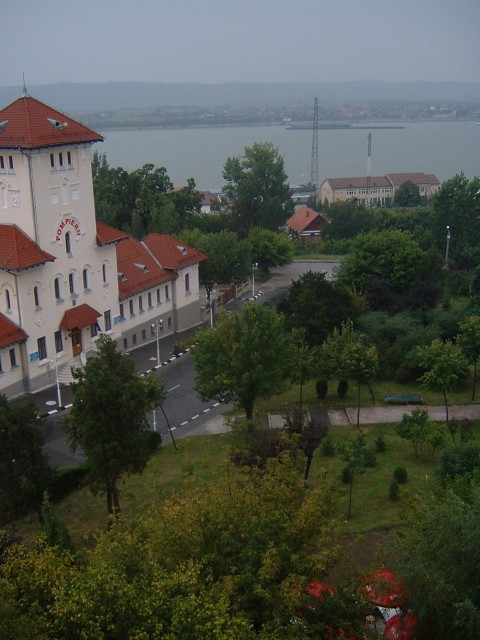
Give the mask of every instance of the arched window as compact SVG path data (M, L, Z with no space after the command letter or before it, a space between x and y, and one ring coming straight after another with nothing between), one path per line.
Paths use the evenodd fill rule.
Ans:
M2 186L0 189L0 199L2 208L7 208L7 192L6 188Z
M106 284L107 282L107 268L105 263L103 264L102 265L102 275L103 283Z
M83 286L84 290L88 290L89 289L88 282L88 270L89 269L85 268L83 270Z
M73 273L71 273L68 278L69 282L69 287L70 295L74 295L75 293L75 278Z
M7 311L11 311L11 304L10 293L8 289L5 289L6 308Z
M61 300L61 296L60 279L58 276L54 281L54 290L55 298L57 302Z
M65 235L65 247L67 255L71 256L71 236L70 232L67 232Z
M39 292L38 287L39 286L34 286L33 292L34 296L34 300L35 306L36 309L40 308Z

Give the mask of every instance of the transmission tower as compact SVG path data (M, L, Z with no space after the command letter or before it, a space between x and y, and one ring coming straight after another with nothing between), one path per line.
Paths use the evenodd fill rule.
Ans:
M318 156L318 97L315 97L314 106L313 132L312 143L311 168L310 181L310 185L316 189L318 185L319 179Z

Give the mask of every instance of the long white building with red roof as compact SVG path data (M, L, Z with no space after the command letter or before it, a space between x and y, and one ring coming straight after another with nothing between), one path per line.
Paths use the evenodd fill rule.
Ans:
M355 200L361 204L374 207L384 207L392 204L397 189L408 180L418 186L420 195L429 201L440 189L441 184L434 174L415 173L390 173L383 176L371 176L343 178L329 178L323 181L317 193L317 202L331 204L341 201Z
M12 397L38 390L56 382L55 369L67 369L93 349L100 333L107 333L126 350L157 339L154 327L160 327L164 334L176 332L200 323L202 319L199 295L198 266L204 255L168 236L150 235L142 242L123 232L96 221L91 168L91 146L103 140L101 135L28 95L24 95L0 111L0 392Z

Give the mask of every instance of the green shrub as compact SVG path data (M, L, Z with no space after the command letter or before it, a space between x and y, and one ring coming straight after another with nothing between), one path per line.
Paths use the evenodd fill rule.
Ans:
M471 473L476 469L480 468L480 449L477 447L454 447L445 450L441 453L437 472L443 483L448 478L452 479L458 476L463 476Z
M316 392L317 396L319 399L323 399L326 397L328 390L328 382L325 380L318 380L316 383Z
M400 490L399 483L394 479L392 479L389 490L389 496L391 501L398 501L399 499Z
M372 447L370 448L365 449L364 453L363 462L365 467L367 468L371 468L377 466L376 452L375 448Z
M341 482L344 484L350 484L352 481L353 477L353 473L351 469L348 466L343 469L341 476Z
M348 381L344 380L340 380L338 384L337 389L337 393L338 397L344 399L348 392Z
M386 450L386 444L382 435L378 436L375 442L375 448L376 452L381 453L385 452Z
M91 467L89 460L85 460L81 464L56 470L55 474L48 489L48 493L52 501L58 501L77 490L82 486L87 475L90 471Z
M403 466L399 466L394 469L393 473L393 477L396 482L400 485L400 484L404 484L408 481L408 476L406 468Z
M333 443L330 438L327 437L322 443L321 448L321 450L322 454L328 457L333 457L336 453L336 449Z
M162 441L162 437L160 433L152 430L144 431L144 436L146 444L147 450L152 453L158 450Z

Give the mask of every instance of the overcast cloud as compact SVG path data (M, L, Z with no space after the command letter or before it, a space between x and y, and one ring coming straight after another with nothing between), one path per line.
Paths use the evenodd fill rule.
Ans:
M395 82L408 81L480 81L480 0L76 0L2 0L0 18L2 65L0 80L2 86L21 85L24 73L27 86L60 82L142 81L183 83L348 81L369 79Z

